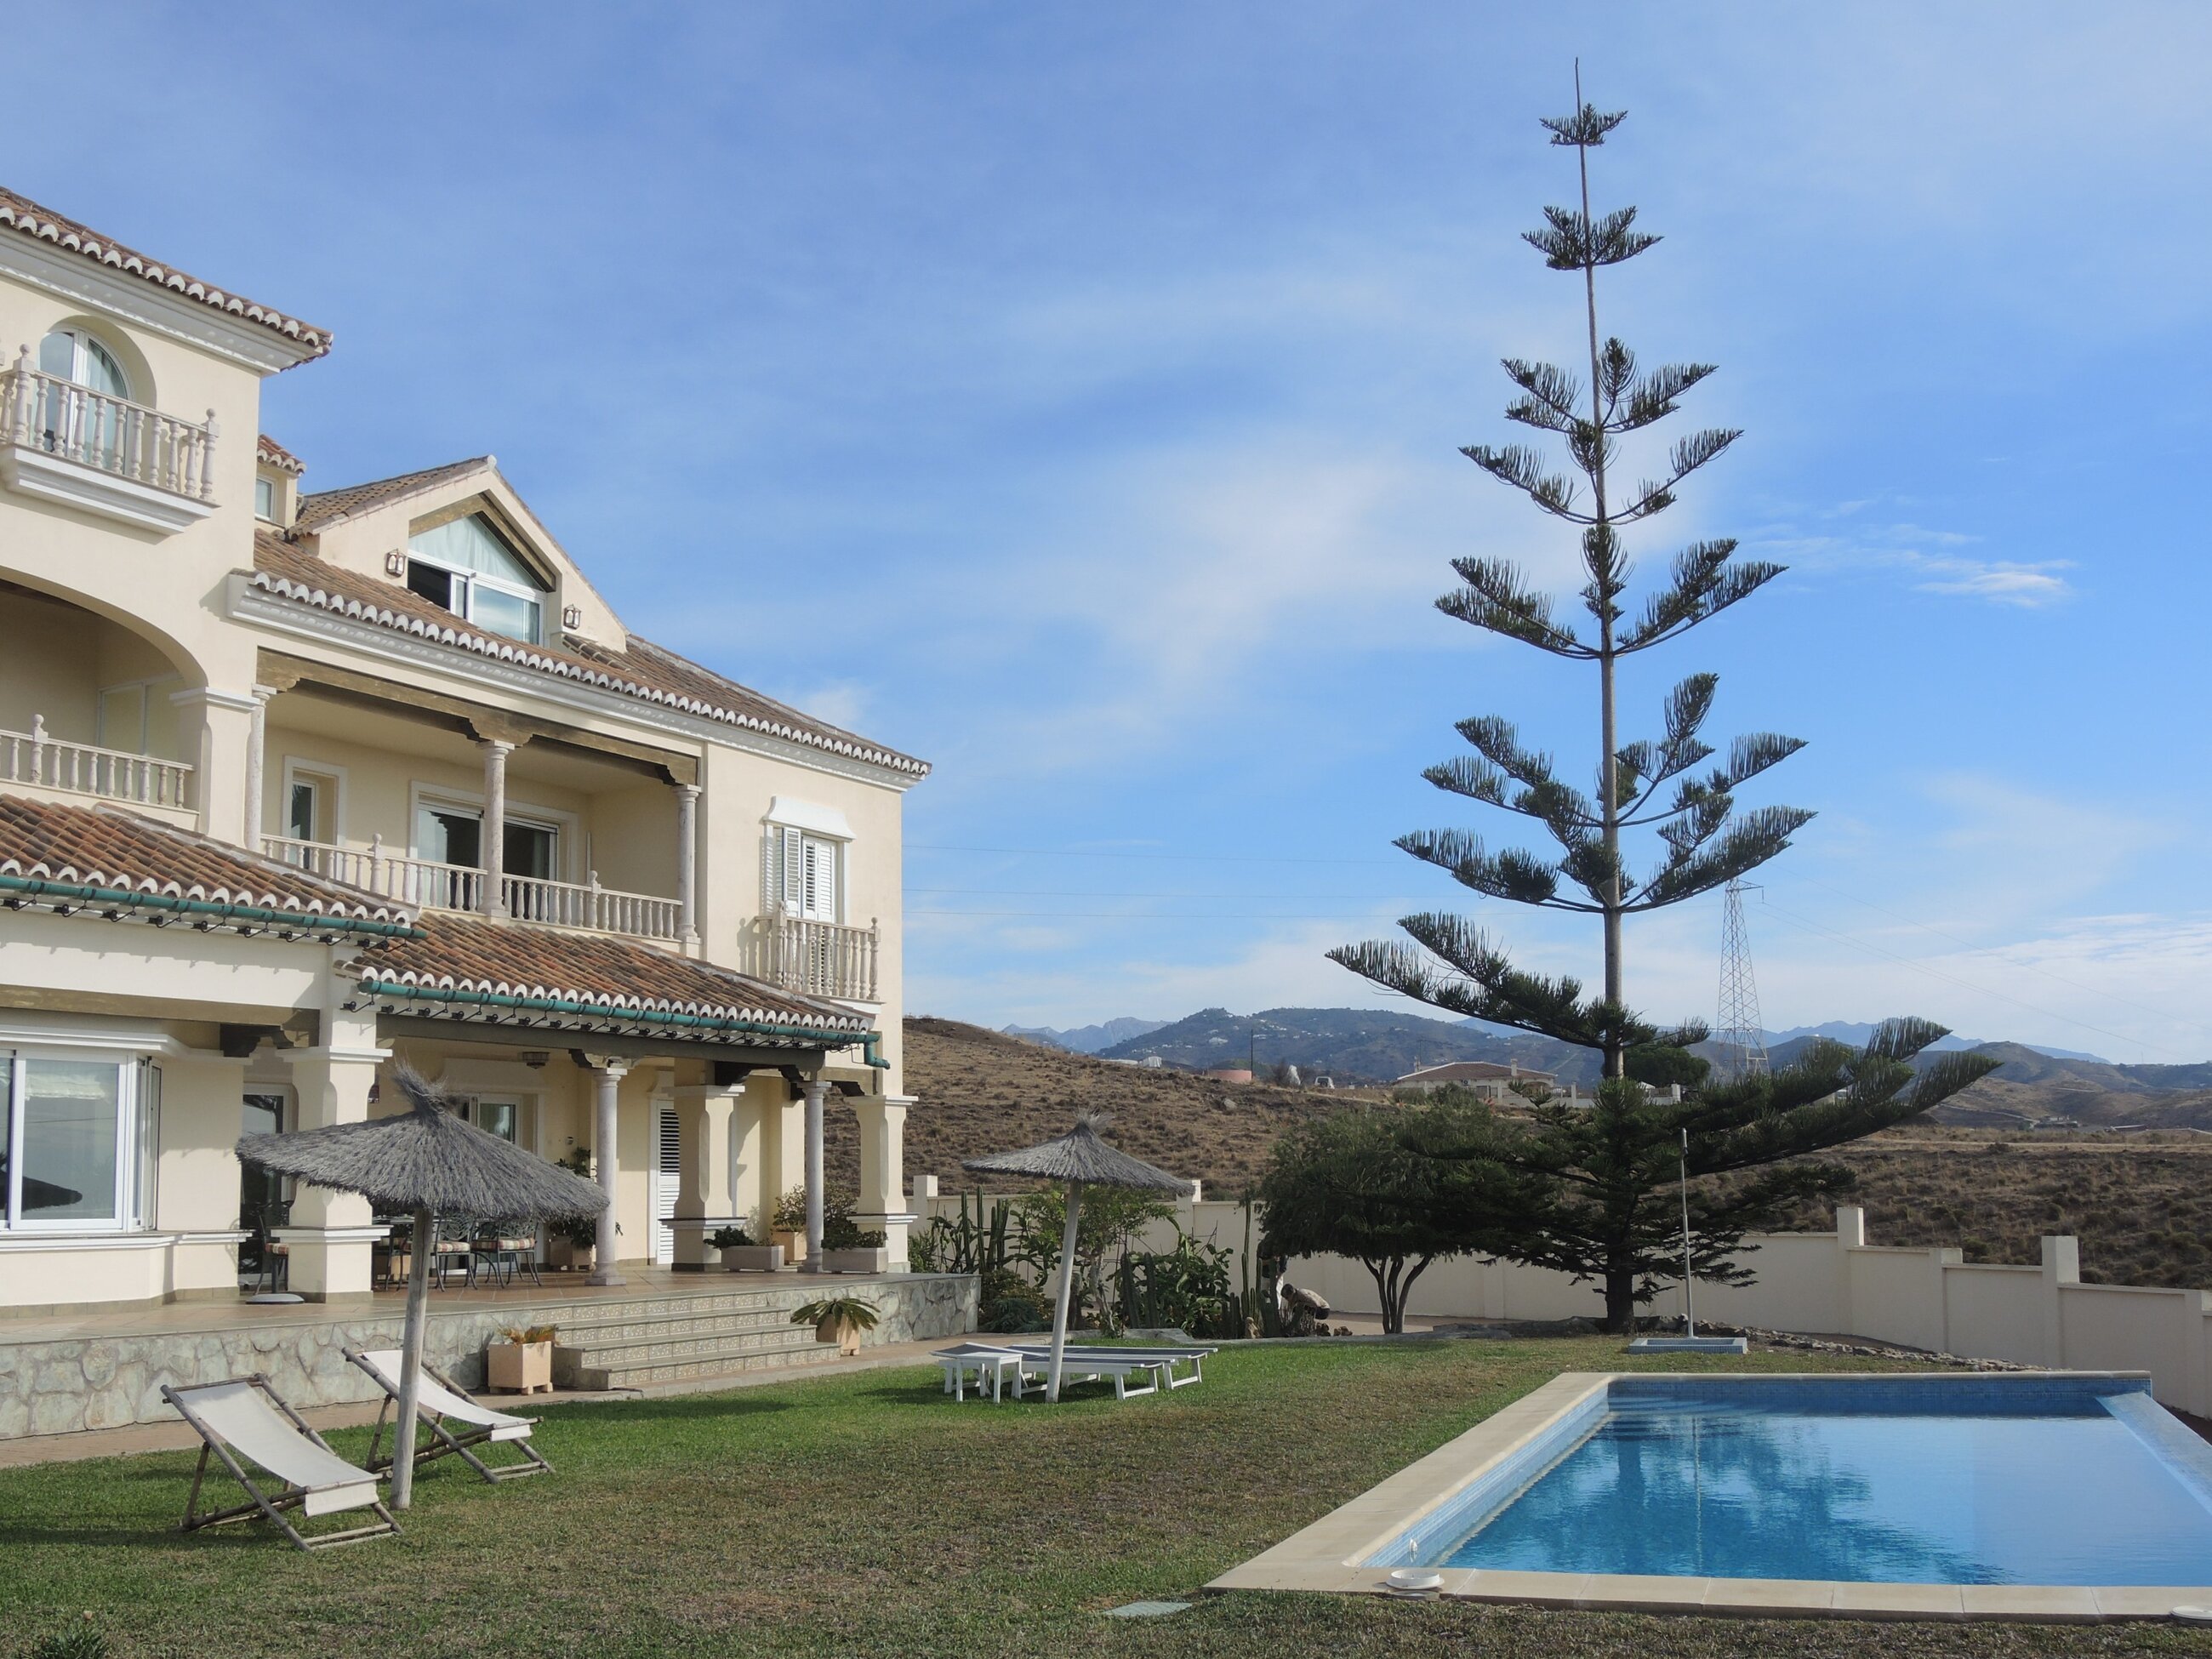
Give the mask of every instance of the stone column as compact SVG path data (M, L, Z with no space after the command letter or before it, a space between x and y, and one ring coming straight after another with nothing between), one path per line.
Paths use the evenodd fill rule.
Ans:
M741 1221L734 1194L732 1140L734 1114L744 1085L678 1085L672 1092L678 1122L680 1161L678 1199L672 1224L674 1248L673 1267L678 1271L702 1271L714 1251L705 1242L707 1234Z
M688 951L696 952L700 943L696 903L697 807L701 792L697 784L678 783L676 787L678 831L678 894L682 940Z
M2040 1240L2041 1295L2043 1322L2041 1364L2052 1369L2066 1368L2063 1299L2068 1288L2080 1285L2079 1239L2069 1236L2043 1236ZM2025 1356L2002 1356L2022 1359Z
M627 1283L617 1269L617 1216L619 1164L617 1155L617 1099L619 1083L630 1069L627 1061L606 1059L592 1069L594 1098L593 1157L596 1177L609 1202L597 1221L594 1267L587 1282L597 1286L618 1286Z
M246 774L254 720L261 706L254 696L200 686L171 693L170 702L179 710L179 757L194 764L191 801L202 833L235 845L244 845L246 829Z
M368 1296L372 1289L371 1244L389 1230L375 1224L367 1199L300 1182L287 1225L272 1231L287 1248L289 1289L314 1302ZM297 1101L297 1127L305 1130L366 1120L370 1115L369 1095L389 1052L378 1045L374 1015L325 1008L321 1045L288 1052Z
M860 1194L855 1218L862 1227L878 1227L885 1233L890 1266L903 1270L908 1260L908 1230L913 1218L904 1201L902 1139L904 1118L915 1098L905 1097L861 1097L854 1103L860 1129Z
M506 811L506 775L507 757L516 745L501 738L482 738L484 758L484 808L481 823L480 861L483 871L479 909L487 916L502 916L507 914L503 889L503 836Z
M246 757L243 820L243 841L249 850L259 854L264 830L265 788L266 716L268 701L276 694L275 687L258 684L252 688L253 707L251 713Z
M806 1081L804 1091L805 1108L805 1144L806 1201L805 1268L811 1272L820 1270L823 1243L824 1199L823 1115L825 1097L831 1085L819 1079Z

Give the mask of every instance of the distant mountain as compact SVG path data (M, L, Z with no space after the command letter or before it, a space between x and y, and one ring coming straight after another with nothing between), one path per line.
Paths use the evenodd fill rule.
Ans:
M1871 1038L1876 1024L1873 1022L1828 1021L1816 1025L1794 1027L1784 1031L1762 1033L1769 1048L1802 1038L1823 1037L1862 1047ZM2023 1048L2049 1058L2103 1063L2102 1057L2091 1054L2035 1044L2003 1044L2008 1047ZM1991 1040L1962 1037L1954 1034L1931 1046L1937 1050L1960 1050L1996 1046Z
M1243 1066L1251 1056L1263 1071L1279 1063L1295 1065L1304 1077L1330 1076L1340 1083L1389 1081L1419 1067L1456 1060L1485 1060L1560 1073L1561 1081L1589 1085L1596 1079L1598 1059L1589 1052L1526 1033L1499 1035L1473 1022L1441 1020L1389 1010L1277 1008L1247 1016L1213 1007L1098 1051L1106 1059L1139 1060L1156 1055L1167 1065L1192 1069Z
M1002 1034L1077 1053L1093 1054L1109 1048L1162 1029L1167 1022L1124 1017L1072 1029L1029 1028L1010 1025L1001 1028Z

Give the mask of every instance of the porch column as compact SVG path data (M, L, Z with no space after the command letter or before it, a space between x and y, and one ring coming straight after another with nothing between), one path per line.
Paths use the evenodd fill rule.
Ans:
M253 705L251 710L247 744L243 819L244 843L254 854L261 853L264 812L266 730L267 703L277 693L275 687L257 684L252 689Z
M905 1205L902 1164L903 1121L914 1097L870 1096L854 1101L860 1129L860 1196L855 1218L864 1226L878 1226L885 1232L889 1265L903 1271L908 1262L908 1227L914 1218Z
M594 1100L593 1157L596 1177L608 1201L597 1222L594 1267L587 1282L597 1286L618 1286L627 1283L617 1269L617 1097L619 1083L630 1068L627 1061L610 1059L600 1061L593 1069Z
M680 783L676 786L678 827L678 896L682 939L687 950L695 951L699 943L696 909L697 805L701 792L696 784Z
M823 1245L824 1198L823 1115L825 1097L830 1086L827 1081L817 1078L805 1084L805 1132L806 1203L805 1269L811 1272L820 1272Z
M189 800L182 803L197 811L201 833L235 844L244 844L246 830L244 778L252 740L253 722L260 707L255 696L196 686L172 693L168 701L179 710L178 757L195 765Z
M289 1289L312 1301L368 1296L372 1287L371 1243L389 1231L375 1224L367 1199L303 1183L298 1185L286 1226L272 1230L274 1237L287 1247ZM325 1009L325 1044L288 1052L297 1101L298 1127L303 1130L364 1121L370 1115L369 1095L389 1051L378 1045L374 1015Z
M487 916L504 916L507 913L503 887L503 836L506 805L506 775L507 757L515 745L512 742L495 737L482 739L484 754L484 809L482 821L480 856L483 872L479 908Z
M678 1199L672 1224L674 1246L673 1265L678 1271L704 1271L714 1249L705 1243L707 1234L740 1222L733 1189L732 1118L744 1085L740 1081L732 1085L678 1085L672 1091L678 1123L680 1156Z

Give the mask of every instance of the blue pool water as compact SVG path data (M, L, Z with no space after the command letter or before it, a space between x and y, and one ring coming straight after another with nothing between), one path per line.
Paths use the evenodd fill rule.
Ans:
M2212 1585L2212 1451L2130 1382L2018 1376L1955 1381L1639 1378L1617 1381L1592 1406L1373 1559L1412 1564L1526 1571L1948 1583Z

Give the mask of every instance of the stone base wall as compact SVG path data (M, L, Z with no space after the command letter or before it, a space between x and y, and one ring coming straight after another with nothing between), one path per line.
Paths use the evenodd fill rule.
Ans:
M284 1400L300 1408L375 1400L376 1387L343 1357L344 1348L397 1348L402 1340L404 1309L400 1300L380 1298L376 1307L329 1311L306 1304L277 1308L232 1307L210 1317L205 1329L10 1343L0 1326L0 1439L179 1419L159 1392L163 1383L181 1385L261 1371ZM433 1296L426 1325L427 1358L465 1388L481 1386L485 1345L509 1328L632 1313L643 1317L745 1301L785 1311L817 1296L850 1292L866 1296L878 1309L879 1324L862 1339L867 1346L957 1336L975 1328L978 1281L971 1275L798 1276L768 1284L763 1277L725 1288L708 1280L696 1288L631 1297L536 1298L523 1293L501 1306L441 1309Z

